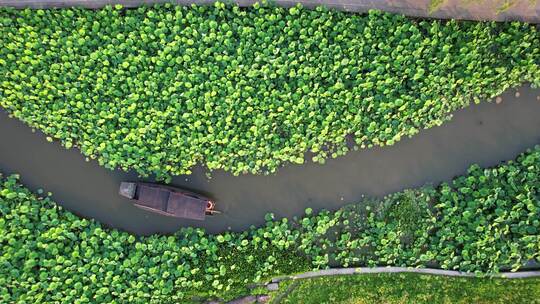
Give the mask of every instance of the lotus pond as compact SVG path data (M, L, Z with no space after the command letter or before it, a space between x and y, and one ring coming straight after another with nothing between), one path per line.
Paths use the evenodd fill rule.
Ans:
M320 163L345 154L354 147L389 146L424 129L440 125L449 119L452 112L526 82L540 85L540 35L536 27L524 23L466 22L411 19L400 15L371 11L367 14L354 14L319 8L312 10L294 7L288 9L256 3L253 7L241 8L217 2L212 6L175 6L170 4L126 10L119 7L99 9L25 10L0 9L0 67L1 106L16 117L45 132L50 140L59 139L66 148L79 147L82 153L108 168L133 169L143 175L154 174L159 178L190 173L198 163L212 170L222 169L235 175L249 173L272 173L285 164L301 164L311 160ZM346 135L352 135L353 146L347 145Z

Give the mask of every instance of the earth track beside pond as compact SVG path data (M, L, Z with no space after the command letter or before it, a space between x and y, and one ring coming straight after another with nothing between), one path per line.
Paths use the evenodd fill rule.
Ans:
M449 19L475 20L522 21L534 23L540 23L540 2L528 0L507 1L495 0L474 1L460 0L446 0L442 1L430 0L384 1L360 0L342 0L336 1L324 0L320 1L306 0L273 0L269 2L285 7L290 7L299 3L306 7L311 8L323 5L327 7L343 11L364 13L371 9L376 9L388 12L397 13L415 17ZM17 8L55 8L78 7L95 9L110 5L120 4L129 8L161 3L173 3L181 5L189 5L193 4L204 5L212 5L215 0L83 0L0 0L0 6L5 6ZM241 7L252 6L258 0L235 0L231 1Z

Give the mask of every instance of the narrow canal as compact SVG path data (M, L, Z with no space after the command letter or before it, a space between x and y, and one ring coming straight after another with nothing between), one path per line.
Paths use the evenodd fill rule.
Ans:
M528 148L540 143L540 90L524 87L518 90L520 97L515 96L516 90L509 91L502 95L502 103L482 103L457 112L452 120L442 126L423 131L390 147L368 149L352 152L343 157L327 161L325 165L312 164L290 165L281 168L276 174L269 176L248 175L236 177L221 171L214 171L210 180L202 168L197 168L192 175L174 177L172 184L209 194L216 199L218 208L225 214L209 218L203 222L179 220L151 214L134 207L126 200L117 195L119 183L125 180L139 180L134 172L111 171L98 166L96 161L87 162L77 149L65 150L58 142L48 143L40 132L34 131L16 119L10 119L5 112L0 111L0 171L5 174L20 173L23 182L33 190L40 188L53 193L53 199L72 212L87 218L93 218L109 226L141 234L170 233L182 226L201 226L213 233L228 229L239 230L263 223L266 212L273 212L278 217L289 217L302 214L306 207L334 209L348 203L359 202L363 196L380 196L404 189L449 180L454 176L464 173L468 166L474 163L484 166L492 166L509 159Z

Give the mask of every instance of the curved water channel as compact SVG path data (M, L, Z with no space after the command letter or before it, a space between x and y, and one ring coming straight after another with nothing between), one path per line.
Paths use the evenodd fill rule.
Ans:
M138 180L137 174L104 169L94 161L87 162L77 149L65 150L58 142L48 143L42 133L35 131L0 110L0 171L5 174L20 173L23 183L33 190L40 188L53 193L53 199L74 213L89 218L94 218L108 226L130 231L138 234L171 233L183 226L203 227L213 233L229 229L237 231L264 222L264 215L271 211L278 217L289 217L302 214L305 208L322 209L336 209L347 203L359 202L365 196L381 196L407 188L417 187L427 183L438 183L463 173L473 162L483 166L492 166L509 159L528 148L540 143L540 90L524 87L519 89L520 97L515 97L516 90L510 90L502 95L502 103L481 103L456 112L453 119L442 126L422 131L414 137L405 139L390 147L366 149L349 153L345 156L327 161L324 165L309 163L302 165L288 165L278 170L276 174L268 176L247 175L236 177L222 171L213 171L211 180L207 178L205 170L197 168L192 175L174 177L172 184L208 193L217 200L217 206L224 214L208 218L204 222L175 219L148 213L135 207L116 193L121 180Z

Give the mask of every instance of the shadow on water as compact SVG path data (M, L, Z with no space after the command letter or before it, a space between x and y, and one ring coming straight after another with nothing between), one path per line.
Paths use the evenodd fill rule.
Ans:
M454 176L464 173L468 166L474 163L484 166L492 166L509 159L540 142L540 102L537 98L540 90L526 87L519 89L521 96L516 99L514 90L504 93L502 104L484 103L456 112L453 119L442 126L423 131L390 147L366 149L350 153L345 156L327 161L325 165L311 164L285 166L272 176L247 175L236 177L221 171L212 172L212 179L207 179L205 170L197 167L192 175L174 177L172 184L202 191L217 199L217 207L225 213L208 219L203 222L174 219L148 213L133 206L117 194L119 183L124 180L139 180L134 172L112 171L99 167L96 161L87 162L77 149L65 150L58 142L48 143L40 132L35 132L16 119L10 119L5 112L0 111L0 171L6 174L21 173L22 182L34 190L40 188L53 192L53 199L69 210L88 218L94 218L110 226L141 234L162 233L171 233L183 226L203 227L213 233L228 229L239 230L264 223L264 213L273 212L278 217L289 217L302 214L305 208L322 209L336 209L347 203L358 202L365 196L381 196L404 189L449 180Z

